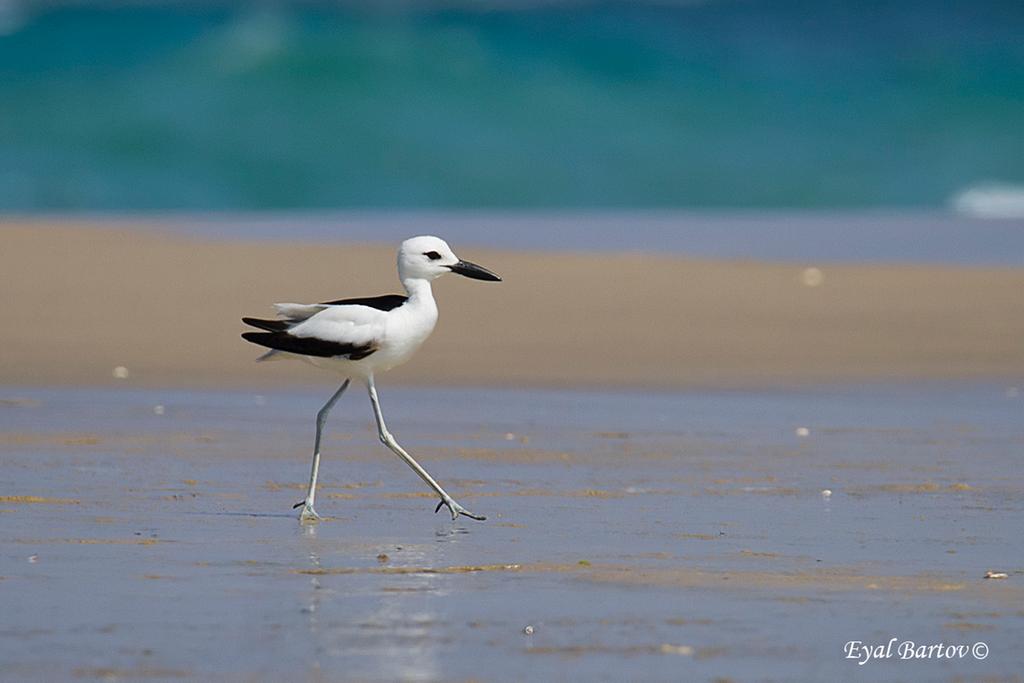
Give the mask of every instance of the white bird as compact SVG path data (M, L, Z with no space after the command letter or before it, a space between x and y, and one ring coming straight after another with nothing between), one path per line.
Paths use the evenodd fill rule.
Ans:
M275 303L280 320L242 319L246 324L266 331L245 333L241 336L248 341L272 349L258 360L281 356L299 358L316 366L338 372L346 379L317 414L312 470L307 495L295 508L302 507L300 521L314 521L319 519L314 507L322 430L328 414L353 379L365 381L373 409L380 440L411 467L442 498L434 512L446 506L455 520L460 514L480 521L486 518L474 514L458 503L401 447L386 427L375 386L375 372L387 370L407 361L433 331L438 313L430 282L449 271L478 280L501 281L498 275L478 265L459 259L444 240L433 236L417 236L404 241L398 251L398 275L408 296L392 295L338 300L319 304Z

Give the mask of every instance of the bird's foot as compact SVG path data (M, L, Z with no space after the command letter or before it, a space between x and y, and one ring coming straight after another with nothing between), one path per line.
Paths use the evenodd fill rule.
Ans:
M303 508L300 514L299 519L301 523L310 523L319 521L321 518L316 512L311 503L304 500L293 506L293 510L301 507Z
M451 514L452 520L456 520L459 515L463 515L475 520L482 521L486 520L486 516L476 515L465 508L451 498L443 498L439 503L435 509L435 515L443 507L447 506Z

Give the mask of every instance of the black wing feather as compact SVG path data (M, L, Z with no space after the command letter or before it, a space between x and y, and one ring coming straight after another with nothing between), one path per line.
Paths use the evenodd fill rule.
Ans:
M389 311L401 306L408 300L407 296L395 294L391 294L382 296L344 299L327 302L323 302L322 305L361 305L371 307L383 311Z
M243 338L252 343L273 349L301 355L327 358L334 357L343 357L352 360L359 360L376 352L377 348L373 343L363 344L349 344L336 342L310 337L295 337L287 332L247 332L242 334Z
M309 337L298 337L288 334L287 330L297 322L293 320L269 320L245 317L241 320L246 324L267 331L242 333L243 338L252 343L273 349L302 355L320 357L343 357L352 360L358 360L373 354L378 348L372 343L361 345L340 343ZM402 306L409 298L403 295L392 294L380 296L342 299L319 304L332 306L349 305L362 305L386 312Z
M285 320L274 320L260 319L248 317L243 317L242 322L248 325L261 329L273 332L284 331L288 329L293 322Z

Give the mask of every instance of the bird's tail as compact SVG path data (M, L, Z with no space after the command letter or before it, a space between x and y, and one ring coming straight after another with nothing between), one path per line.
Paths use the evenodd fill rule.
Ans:
M305 320L327 308L329 306L321 304L274 303L274 307L278 315L293 324Z

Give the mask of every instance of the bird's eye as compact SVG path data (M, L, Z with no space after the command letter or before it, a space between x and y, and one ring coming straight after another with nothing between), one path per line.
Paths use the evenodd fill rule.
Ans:
M441 255L435 251L431 251L423 253L431 260L437 260L441 259Z

